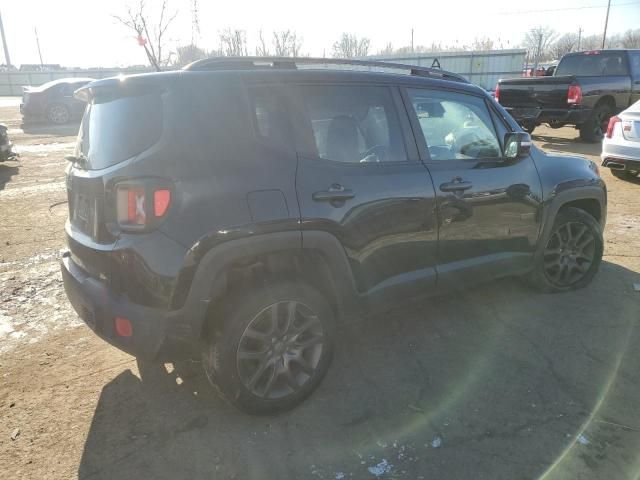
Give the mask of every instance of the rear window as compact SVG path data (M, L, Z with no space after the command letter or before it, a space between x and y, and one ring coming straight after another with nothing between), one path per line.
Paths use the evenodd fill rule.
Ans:
M88 169L93 170L101 169L117 164L142 152L156 143L160 137L163 125L162 110L162 101L158 92L144 95L122 97L114 99L96 99L87 107L82 122L78 138L78 149L87 159L86 165Z
M628 70L624 52L604 52L583 53L572 55L568 55L562 58L555 72L555 76L570 75L595 76L606 75L628 75Z

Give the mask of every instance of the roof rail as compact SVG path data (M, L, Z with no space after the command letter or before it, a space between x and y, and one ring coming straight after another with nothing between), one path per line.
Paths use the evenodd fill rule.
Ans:
M240 70L268 68L279 69L297 69L297 65L346 65L408 71L411 75L436 78L467 83L470 82L459 74L438 69L406 64L381 61L359 60L335 58L293 57L262 57L249 56L245 57L214 57L196 61L184 67L183 70L194 71L223 70Z

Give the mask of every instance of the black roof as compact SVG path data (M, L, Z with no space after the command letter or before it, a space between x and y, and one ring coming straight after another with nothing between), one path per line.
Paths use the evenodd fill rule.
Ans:
M458 90L477 94L485 90L470 83L458 74L419 66L381 62L361 61L363 60L262 57L220 57L195 62L178 71L155 72L108 78L94 81L77 91L78 97L86 100L92 91L103 88L138 86L142 83L154 83L159 84L176 81L181 77L207 75L240 75L248 81L277 83L298 82L327 82L358 83L372 82L384 84L420 87L426 88L433 87ZM330 68L334 64L338 68Z

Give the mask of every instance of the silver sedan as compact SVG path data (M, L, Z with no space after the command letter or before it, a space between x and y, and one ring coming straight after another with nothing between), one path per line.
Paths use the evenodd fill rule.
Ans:
M603 166L610 168L613 175L619 178L627 178L637 177L640 173L640 100L626 110L615 116L610 119L605 137L604 136L601 157Z

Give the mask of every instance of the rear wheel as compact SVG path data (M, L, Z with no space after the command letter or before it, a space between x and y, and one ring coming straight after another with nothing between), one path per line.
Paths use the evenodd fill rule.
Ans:
M558 213L548 240L542 251L537 256L535 269L531 274L530 279L535 286L542 291L551 293L567 291L581 288L589 284L596 273L601 262L603 251L603 241L599 226L596 220L586 212L580 209L570 207L562 209Z
M49 122L55 124L60 125L68 123L71 119L71 115L69 109L65 105L59 104L53 104L47 107L46 113L46 117Z
M211 333L203 351L203 366L208 377L228 401L247 413L256 414L268 414L286 410L296 406L315 390L328 370L333 354L334 320L333 312L320 293L304 283L277 282L252 288L233 297L222 311L223 318L217 319L223 322L221 329Z
M524 122L521 126L527 133L532 134L533 134L534 131L537 125L533 122Z
M606 131L608 124L613 112L610 106L605 103L603 103L596 106L593 110L588 120L580 126L580 138L585 141L594 143L602 140Z

